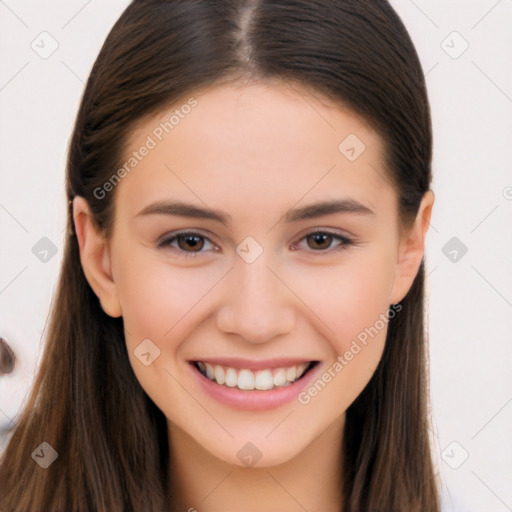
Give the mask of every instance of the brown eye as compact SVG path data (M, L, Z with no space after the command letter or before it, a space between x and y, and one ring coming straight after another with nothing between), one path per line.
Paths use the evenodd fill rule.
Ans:
M217 250L214 244L206 237L198 233L192 232L179 232L167 237L157 244L159 248L166 250L170 250L180 256L193 256L191 257L199 256L203 253L208 252L208 249L216 251Z
M326 233L317 232L309 235L307 235L308 245L311 249L328 249L330 246L333 239L334 238L332 234ZM308 243L312 240L313 244Z
M186 234L188 235L180 235L175 238L178 240L178 247L182 250L186 251L191 250L194 252L199 252L204 245L204 241L203 237L196 235Z
M300 247L304 240L307 242L307 247L302 246L302 249L308 252L314 252L318 255L326 255L338 251L342 251L352 245L355 245L354 241L344 236L326 231L315 231L306 235L297 243L292 245L292 250L295 250ZM333 242L337 242L337 244L333 244Z

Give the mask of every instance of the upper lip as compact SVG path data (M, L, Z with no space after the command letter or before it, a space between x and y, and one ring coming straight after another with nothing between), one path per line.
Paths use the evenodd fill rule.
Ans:
M190 361L193 362L207 362L213 365L217 365L240 369L271 369L295 366L305 363L315 362L311 359L289 358L284 358L260 359L260 360L241 358L214 358L199 358Z

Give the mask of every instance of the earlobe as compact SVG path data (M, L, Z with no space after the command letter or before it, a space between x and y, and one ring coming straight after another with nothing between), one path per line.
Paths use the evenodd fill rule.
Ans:
M110 250L108 242L98 228L94 221L87 201L82 196L76 196L73 200L73 220L79 245L81 262L87 281L97 296L105 313L114 318L120 317L122 313L115 283L113 279Z
M425 241L429 226L435 197L433 191L429 190L424 194L414 223L404 236L400 243L398 254L397 266L390 299L390 303L395 303L399 302L406 296L412 285L417 274L423 258L425 250Z

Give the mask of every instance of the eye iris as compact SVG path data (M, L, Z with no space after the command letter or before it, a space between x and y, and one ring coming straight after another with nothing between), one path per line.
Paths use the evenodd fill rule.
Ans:
M192 248L193 252L197 252L197 251L201 250L204 244L202 237L194 235L178 235L178 245L181 249L186 251Z
M310 248L316 249L321 248L319 249L324 249L329 247L332 240L332 235L331 235L327 233L315 233L308 236L308 246L309 244ZM320 247L311 247L310 243L309 242L312 238L315 242L315 244L319 244L323 246ZM325 245L326 240L328 243ZM324 245L321 244L323 243Z

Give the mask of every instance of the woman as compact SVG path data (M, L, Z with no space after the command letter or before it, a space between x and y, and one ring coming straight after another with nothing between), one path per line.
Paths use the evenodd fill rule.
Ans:
M95 63L84 92L69 148L67 183L69 233L44 356L32 393L0 464L0 510L189 511L439 511L439 501L429 444L423 315L424 245L434 198L430 189L432 141L430 114L423 73L414 47L396 12L385 1L134 0L111 31Z

